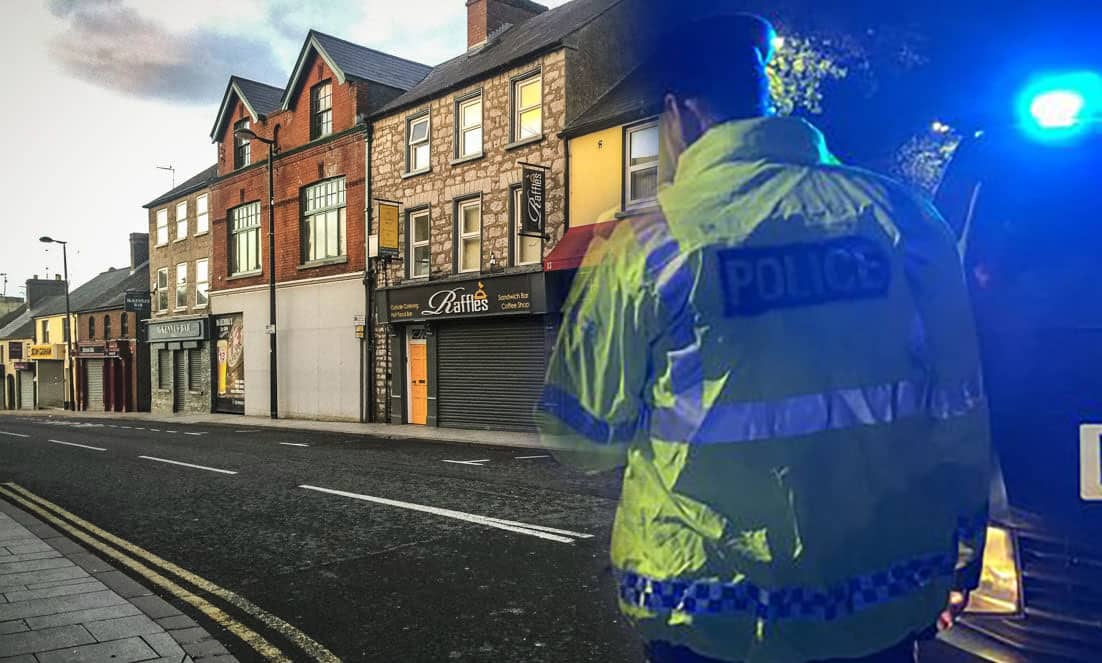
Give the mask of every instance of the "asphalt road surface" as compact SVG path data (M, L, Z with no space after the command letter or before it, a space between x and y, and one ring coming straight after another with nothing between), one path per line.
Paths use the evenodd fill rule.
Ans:
M617 612L607 544L620 480L615 475L586 476L561 466L540 451L282 430L161 424L123 420L91 420L0 417L0 483L12 482L116 536L248 600L262 612L286 622L345 661L639 662L641 649ZM311 660L289 635L271 627L271 621L214 599L212 603L280 648L291 660ZM242 661L265 660L245 643L182 601L172 601L210 629Z

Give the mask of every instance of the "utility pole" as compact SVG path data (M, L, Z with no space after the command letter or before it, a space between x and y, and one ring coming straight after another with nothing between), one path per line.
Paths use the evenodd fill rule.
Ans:
M6 297L7 276L7 273L0 273L0 278L2 278L2 292L0 295Z
M175 170L174 165L170 164L166 166L155 166L156 169L167 171L171 172L172 189L175 189Z

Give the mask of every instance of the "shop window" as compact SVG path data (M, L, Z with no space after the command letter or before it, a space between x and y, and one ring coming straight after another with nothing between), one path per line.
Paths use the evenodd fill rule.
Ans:
M659 149L659 131L656 122L626 129L625 168L624 175L625 209L653 203L657 196Z
M120 336L123 338L128 338L130 333L129 324L130 314L124 311L120 316Z
M332 133L332 86L330 80L316 85L311 90L311 140L323 137Z
M542 258L542 238L520 234L523 229L522 216L524 212L522 187L518 186L512 189L511 219L514 244L513 265L526 265L538 263Z
M162 246L168 243L169 239L168 218L168 211L166 207L165 209L156 210L156 240L157 246Z
M409 250L408 254L409 274L410 278L425 278L430 275L431 263L430 234L430 213L428 209L409 212L407 224L409 231Z
M111 327L111 320L109 314L105 314L102 321L103 323L103 336L104 340L111 340L112 336L111 335L112 330Z
M187 238L188 234L188 227L187 212L188 208L187 201L182 201L176 205L176 241L181 241Z
M244 137L240 137L236 135L237 131L250 128L250 123L248 119L243 119L233 124L234 136L233 134L234 148L234 168L238 169L251 164L251 143L249 139Z
M157 354L158 378L158 389L171 389L171 355L169 350L159 350Z
M209 263L208 259L201 259L196 261L195 307L199 308L207 306L208 302L209 280Z
M302 195L303 205L302 240L302 262L307 263L314 261L342 257L346 255L346 226L345 205L346 201L345 178L341 177L320 182L305 188Z
M406 160L408 173L414 173L428 170L430 163L430 118L427 113L421 116L409 120L407 126L407 151Z
M88 340L95 340L96 334L96 330L95 319L93 316L89 316L87 329L88 335Z
M260 202L253 202L235 208L230 211L230 226L231 240L230 244L231 258L231 274L238 275L261 270L260 253Z
M175 296L175 310L187 309L187 263L181 263L176 265Z
M474 200L465 201L458 204L458 271L463 272L479 271L481 267L481 202L478 198Z
M200 235L209 231L209 198L207 194L203 194L196 198L196 229L195 234Z
M514 82L513 95L514 112L513 117L513 141L520 141L540 136L542 132L542 76L537 74Z
M200 350L196 349L187 349L188 365L188 387L190 391L201 391L203 383L202 377L202 354Z
M161 268L157 270L156 288L156 301L157 311L163 312L168 309L168 268Z
M473 98L458 102L456 111L457 141L457 159L479 155L483 152L483 117L482 96L480 94Z

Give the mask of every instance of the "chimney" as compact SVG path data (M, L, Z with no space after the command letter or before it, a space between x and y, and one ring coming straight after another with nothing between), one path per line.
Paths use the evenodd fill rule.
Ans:
M131 233L129 237L130 245L130 254L131 260L130 264L131 270L135 270L141 265L147 262L149 258L149 233Z
M466 0L467 14L468 49L482 45L501 28L507 25L515 26L541 13L547 11L547 7L530 0Z
M66 282L62 280L60 276L56 276L54 280L44 279L39 279L37 274L31 279L27 280L25 290L26 298L26 302L29 308L34 309L43 299L54 296L64 295L66 290Z

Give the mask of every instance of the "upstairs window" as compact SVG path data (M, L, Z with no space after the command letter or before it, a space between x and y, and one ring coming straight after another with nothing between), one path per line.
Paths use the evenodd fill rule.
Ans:
M187 263L178 263L176 267L175 298L175 310L187 309Z
M186 201L176 204L176 241L180 241L186 239L188 235L188 225L187 214L188 206Z
M209 199L207 193L197 197L196 202L196 235L200 235L209 231Z
M512 220L514 239L514 249L513 264L518 266L538 263L542 258L542 238L533 236L521 235L523 228L523 189L520 185L512 188Z
M250 128L250 121L246 118L234 123L233 128L235 132L233 137L234 145L234 168L237 169L247 166L251 163L251 143L249 139L243 137L239 137L235 134L239 130Z
M332 134L332 86L330 80L314 86L311 90L311 140Z
M627 129L626 146L626 159L624 177L625 207L629 208L653 203L657 196L659 149L659 132L657 124L652 122L644 125Z
M199 308L207 306L208 302L209 280L209 263L208 259L201 259L196 261L195 307Z
M156 210L156 240L157 246L162 246L168 243L169 239L168 218L168 211L166 207L165 209Z
M156 311L163 312L168 309L168 269L167 268L160 268L157 273L155 288L156 294Z
M429 210L425 209L408 213L409 241L409 277L414 278L425 278L429 276L431 264L430 243L430 215Z
M122 338L126 338L129 337L129 324L130 314L124 311L120 316L120 333Z
M481 203L479 199L462 202L458 206L459 243L458 248L458 272L464 272L480 271L481 267Z
M514 142L542 136L542 75L535 75L515 82L513 95L514 109L513 125L514 129Z
M49 325L48 320L42 320L40 326L40 330L41 344L49 344L50 342Z
M409 120L407 130L408 139L407 156L407 172L412 173L428 170L430 163L430 121L429 114Z
M260 271L261 267L260 258L260 202L253 202L235 208L230 211L230 257L231 275Z
M304 212L302 230L302 262L307 263L313 261L342 257L346 255L345 178L340 177L315 184L305 188L302 195Z
M456 123L458 128L457 137L457 157L462 158L475 156L481 154L483 149L482 118L482 97L480 95L458 103Z
M95 340L96 333L95 316L88 316L88 340Z
M105 340L111 340L111 320L109 315L105 314L103 317L103 336Z

